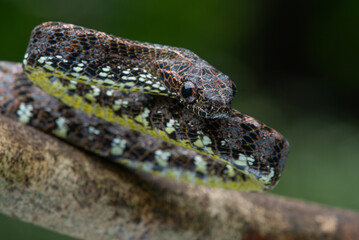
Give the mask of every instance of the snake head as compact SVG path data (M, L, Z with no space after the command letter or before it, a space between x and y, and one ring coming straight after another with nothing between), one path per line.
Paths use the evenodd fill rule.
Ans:
M178 60L168 61L157 61L155 65L158 76L162 79L170 94L184 104L187 108L192 109L195 114L205 118L226 118L231 112L231 103L236 90L235 84L225 75L217 70L202 59L198 59L195 63L191 62Z

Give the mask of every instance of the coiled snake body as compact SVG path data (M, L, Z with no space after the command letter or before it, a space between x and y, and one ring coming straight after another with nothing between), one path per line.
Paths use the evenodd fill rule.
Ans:
M235 86L228 78L189 50L127 40L69 24L48 22L36 27L33 31L23 63L27 78L48 93L72 108L65 107L59 102L36 90L25 77L19 77L16 87L25 100L18 107L17 114L21 121L35 125L49 126L48 122L40 124L33 117L44 120L44 110L48 120L56 121L56 125L52 124L51 132L76 144L128 166L171 178L213 186L241 190L254 191L267 190L273 187L278 181L288 153L289 144L278 132L251 117L230 108ZM119 124L162 140L168 143L161 142L131 131L125 131ZM30 117L25 117L26 109L31 102ZM82 112L95 115L101 119L90 117ZM67 110L59 114L58 108ZM181 147L175 147L166 143L176 144ZM146 142L145 147L139 141Z

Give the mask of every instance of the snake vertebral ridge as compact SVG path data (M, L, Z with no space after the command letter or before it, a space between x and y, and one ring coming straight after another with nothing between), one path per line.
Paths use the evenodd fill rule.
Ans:
M70 24L48 22L37 27L33 30L23 63L26 76L34 83L50 95L76 110L71 120L57 113L55 118L48 108L49 118L55 119L58 129L53 129L53 133L73 143L133 168L137 168L156 174L185 181L239 190L256 191L271 189L278 181L288 153L289 145L285 138L273 129L249 116L230 108L235 87L229 78L190 51L185 49L128 40ZM173 147L167 144L157 145L150 150L132 148L133 140L129 137L133 132L124 129L117 124L181 147ZM73 128L80 127L72 121L82 119L85 126L92 126L92 130L88 130L87 135L99 134L108 140L108 144L97 144L98 148L90 146L81 146L79 139L89 137ZM104 120L95 119L96 127L92 125L84 113L92 114ZM31 111L35 113L34 103L37 98L32 91L24 94L32 99ZM121 134L108 128L120 129L131 134ZM188 154L173 154L173 148L183 149L176 151ZM62 105L55 100L45 100L49 102L56 101L50 105ZM25 122L31 124L31 118L27 118ZM22 84L27 84L25 79L21 79Z

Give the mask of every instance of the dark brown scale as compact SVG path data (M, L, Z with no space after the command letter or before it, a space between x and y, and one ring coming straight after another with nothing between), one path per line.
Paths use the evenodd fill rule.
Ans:
M60 69L64 70L64 71L71 67L71 64L64 62L60 62L58 65Z
M49 47L47 48L46 48L45 52L48 53L54 53L55 51L56 50L50 47Z
M249 144L253 144L254 142L254 141L251 137L247 136L244 136L243 139Z

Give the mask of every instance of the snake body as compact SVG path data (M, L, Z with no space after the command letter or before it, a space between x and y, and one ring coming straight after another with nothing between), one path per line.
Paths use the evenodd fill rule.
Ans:
M278 132L251 117L229 108L234 86L228 78L188 50L131 41L68 24L50 22L42 24L34 29L23 63L27 77L46 92L74 109L72 120L58 114L55 108L46 110L49 119L56 119L57 127L51 131L59 136L77 144L86 136L92 136L94 132L106 139L108 143L97 143L97 147L82 146L130 167L137 168L156 174L189 182L194 182L212 186L251 191L267 190L273 187L278 181L288 153L289 144ZM122 125L181 147L175 147L162 143L154 146L151 153L134 148L136 142L129 139L135 134L124 135L125 130L116 124ZM31 102L31 117L44 108L43 101L59 109L68 109L56 100L45 97L36 104L36 90L28 90L20 95L33 100L24 100L23 110ZM29 85L26 78L19 78L18 87ZM18 111L17 115L27 123L34 121L23 117L25 111ZM78 128L85 126L91 126L86 133L79 134ZM82 112L95 115L103 120L90 118ZM148 73L149 82L139 79ZM72 125L81 120L82 126ZM152 57L147 56L147 52L153 52ZM130 89L138 92L119 91ZM192 64L192 68L180 68ZM186 95L195 99L186 100ZM211 86L218 86L217 92ZM146 140L151 143L159 140ZM114 68L122 71L115 72ZM179 87L172 87L179 83ZM173 154L173 148L177 153Z

